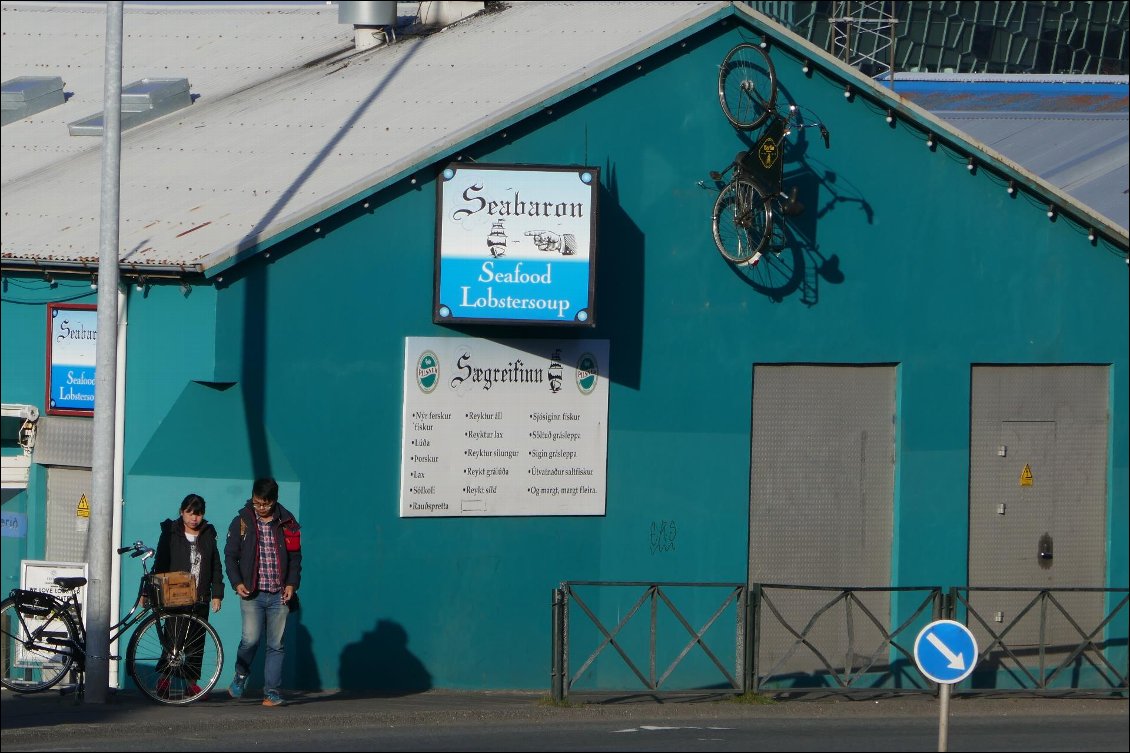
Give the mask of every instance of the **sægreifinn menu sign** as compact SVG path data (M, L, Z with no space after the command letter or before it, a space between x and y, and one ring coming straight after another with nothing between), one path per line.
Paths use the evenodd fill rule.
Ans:
M606 510L606 484L609 378L609 341L579 338L514 340L442 337L406 337L405 342L400 517L450 517L604 515Z
M47 380L46 413L53 415L92 416L94 411L97 337L97 311L94 305L53 303L48 305L47 338Z
M437 182L436 260L433 319L437 324L462 322L577 326L594 327L596 228L599 168L577 166L531 166L452 163L443 170Z

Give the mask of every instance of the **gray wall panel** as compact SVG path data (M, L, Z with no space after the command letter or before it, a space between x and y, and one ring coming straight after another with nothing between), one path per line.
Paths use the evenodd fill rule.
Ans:
M799 585L850 586L884 586L890 583L893 493L895 366L758 365L754 373L751 470L750 581ZM835 666L860 666L862 646L867 654L882 642L880 631L867 620L855 615L855 645L848 645L842 636L850 617L840 606L826 612L810 636ZM780 662L774 673L820 671L819 661L805 649L785 657L793 638L773 619L765 619L760 639L762 671ZM799 629L835 594L827 592L775 592L772 596L788 623ZM889 602L886 593L861 594L865 604L880 621L889 621Z
M32 460L39 464L90 468L92 466L93 422L92 418L52 416L43 415L38 422L36 441Z
M53 561L86 562L87 534L89 526L89 517L80 517L76 513L80 500L85 496L89 503L92 474L90 470L53 467L47 471L47 519L46 558Z
M1087 365L1051 366L976 366L972 372L969 586L1066 588L1105 586L1106 565L1106 491L1109 385L1108 367ZM1031 596L973 592L973 607L999 629L1010 624L1031 600ZM1102 619L1102 596L1077 595L1060 599L1072 605L1069 611L1088 631ZM1037 643L1040 617L1034 609L1009 631L1009 645ZM1051 642L1070 646L1082 639L1063 617L1058 615L1051 623ZM1040 541L1050 536L1052 558L1040 557ZM1024 479L1024 467L1030 468L1030 479Z

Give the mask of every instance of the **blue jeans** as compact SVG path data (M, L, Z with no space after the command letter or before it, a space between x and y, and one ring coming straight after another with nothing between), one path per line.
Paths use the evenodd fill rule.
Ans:
M264 668L264 692L278 691L281 685L284 654L284 635L289 608L282 600L282 593L270 593L257 590L249 599L240 599L242 622L242 634L237 653L235 670L238 675L247 676L266 627L266 646Z

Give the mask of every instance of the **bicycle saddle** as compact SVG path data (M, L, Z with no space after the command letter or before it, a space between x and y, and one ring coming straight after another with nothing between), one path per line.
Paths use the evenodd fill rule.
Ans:
M53 579L53 583L65 591L69 591L83 586L87 584L87 578L78 576L74 577L57 577Z

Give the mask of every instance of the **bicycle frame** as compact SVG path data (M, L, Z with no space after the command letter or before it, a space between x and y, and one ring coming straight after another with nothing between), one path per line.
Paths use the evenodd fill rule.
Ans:
M738 153L731 165L719 173L712 172L711 177L717 181L733 170L733 180L746 179L758 184L769 196L783 196L784 158L788 137L793 131L809 127L818 127L826 147L830 145L830 134L822 122L806 123L801 119L799 108L791 106L788 115L775 111L769 122L763 129L751 149Z
M22 598L49 600L51 605L40 626L28 633L34 642L42 637L45 645L64 646L72 651L76 663L75 672L85 672L87 633L83 617L83 611L75 590L84 583L79 583L62 597L18 589L14 593L30 595ZM109 641L111 645L118 640L131 628L142 621L154 608L144 599L150 569L144 563L137 597L129 611L110 627ZM77 632L77 640L56 638L44 635L47 626L62 614L68 614ZM140 556L147 560L153 553L134 549L137 553L131 556ZM56 579L56 585L62 586L67 579ZM135 548L125 547L121 553Z
M181 705L206 697L219 678L223 665L223 648L218 634L205 618L196 613L198 605L170 608L163 606L156 585L151 583L149 561L156 553L140 541L116 551L144 560L137 596L127 613L109 627L109 639L117 652L116 642L132 631L122 656L110 655L109 660L124 660L126 671L143 693L160 704ZM65 679L82 694L89 655L88 636L77 591L87 580L80 577L54 579L59 595L15 588L2 603L4 653L0 681L6 689L19 693L34 693L53 687Z

